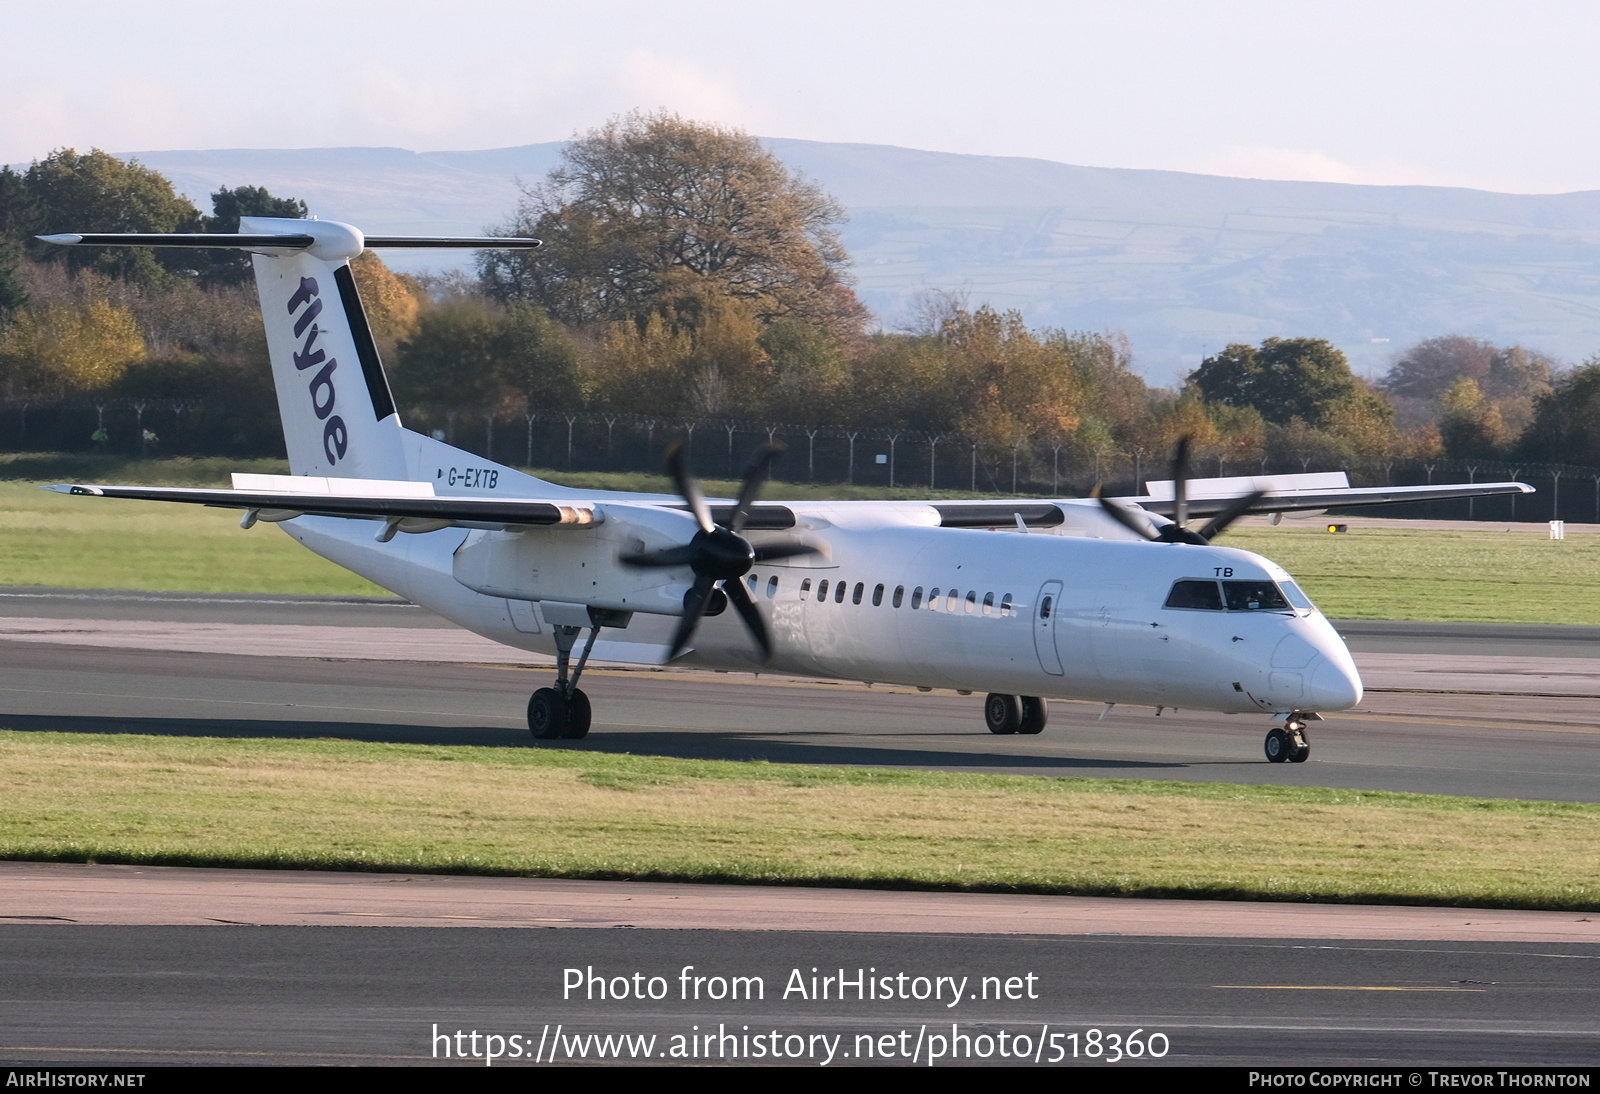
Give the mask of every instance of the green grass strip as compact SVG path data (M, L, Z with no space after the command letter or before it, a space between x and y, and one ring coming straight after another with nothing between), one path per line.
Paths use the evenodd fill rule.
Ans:
M219 739L0 732L0 857L30 860L453 873L1067 894L1600 910L1600 874L1592 851L1600 837L1600 806L1342 790L894 771L658 758L539 748L446 747L271 739Z

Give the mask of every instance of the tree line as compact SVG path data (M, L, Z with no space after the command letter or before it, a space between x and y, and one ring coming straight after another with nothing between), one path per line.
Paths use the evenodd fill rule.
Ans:
M925 294L906 330L879 329L856 297L838 230L844 211L813 183L795 176L748 135L663 114L629 114L574 140L552 175L530 186L500 232L543 238L539 251L480 252L474 276L402 277L367 253L354 266L406 422L500 458L593 467L650 466L669 437L768 433L806 441L808 473L836 480L870 475L880 454L900 480L961 487L1084 490L1099 480L1130 481L1162 466L1176 438L1189 435L1198 467L1221 474L1351 468L1379 481L1446 461L1600 466L1600 357L1569 371L1536 351L1451 333L1403 350L1383 380L1365 383L1330 342L1305 336L1231 345L1207 358L1176 390L1150 387L1134 369L1132 348L1120 334L1031 329L1020 316L948 294ZM245 257L229 252L48 248L31 237L55 231L236 231L240 215L306 216L305 203L251 186L219 189L205 215L153 170L102 153L61 150L21 171L0 169L0 442L17 447L260 455L282 452L263 339ZM901 443L918 447L917 460L902 459Z

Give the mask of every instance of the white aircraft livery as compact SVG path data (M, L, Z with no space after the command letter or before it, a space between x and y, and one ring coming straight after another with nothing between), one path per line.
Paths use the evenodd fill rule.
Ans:
M925 502L759 502L774 450L760 450L736 500L708 504L675 448L667 460L680 497L560 487L403 428L348 265L366 247L537 247L538 240L374 237L333 221L245 218L238 234L41 236L59 244L230 247L251 251L292 475L235 475L231 490L82 485L50 487L64 493L190 503L245 510L242 527L272 521L309 549L478 634L514 647L556 655L557 680L533 694L527 709L536 739L581 739L591 727L590 701L577 684L589 659L779 673L985 693L984 720L993 733L1039 733L1052 698L1272 716L1264 751L1274 763L1307 759L1306 723L1360 702L1363 684L1339 634L1283 569L1263 557L1209 542L1244 512L1313 511L1344 505L1532 491L1519 483L1358 490L1301 475L1224 491L1188 481L1186 444L1180 444L1171 480L1142 498Z

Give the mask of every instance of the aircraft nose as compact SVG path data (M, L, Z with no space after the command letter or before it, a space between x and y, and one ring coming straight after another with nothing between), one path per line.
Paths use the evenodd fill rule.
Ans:
M1310 673L1306 691L1307 709L1321 711L1349 709L1359 703L1365 692L1358 671L1346 651L1342 656L1325 651L1317 660L1314 670Z

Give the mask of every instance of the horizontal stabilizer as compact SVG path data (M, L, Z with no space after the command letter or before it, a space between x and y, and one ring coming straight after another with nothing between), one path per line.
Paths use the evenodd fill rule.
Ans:
M175 247L182 248L228 248L254 251L264 249L305 250L315 245L318 236L312 234L170 233L59 233L37 236L41 241L62 245ZM541 246L542 240L524 237L438 237L364 236L364 248L485 249L528 249Z

